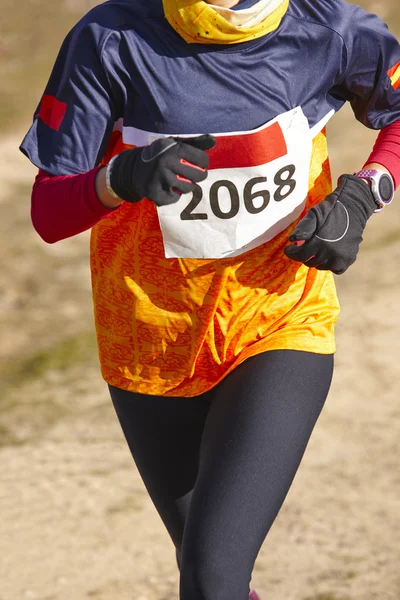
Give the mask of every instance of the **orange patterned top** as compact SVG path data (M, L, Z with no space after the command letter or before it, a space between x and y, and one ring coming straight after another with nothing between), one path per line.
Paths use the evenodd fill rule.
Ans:
M91 231L91 263L95 318L100 360L103 377L109 384L126 390L147 394L171 396L194 396L205 392L213 387L246 358L269 350L288 349L327 354L335 352L334 329L339 309L332 273L317 270L289 260L282 252L297 221L270 241L237 257L214 260L166 258L156 208L153 202L145 199L136 204L123 203L119 209L103 219ZM307 205L303 214L332 191L325 130L314 138ZM115 154L129 147L123 145L120 132L114 132L104 164Z

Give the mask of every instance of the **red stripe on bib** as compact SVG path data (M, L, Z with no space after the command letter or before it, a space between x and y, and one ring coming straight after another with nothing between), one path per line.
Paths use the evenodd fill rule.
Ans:
M254 133L246 134L218 136L216 146L208 152L210 159L209 169L236 168L242 168L258 166L271 162L287 154L287 148L284 136L279 123L275 123L271 126Z

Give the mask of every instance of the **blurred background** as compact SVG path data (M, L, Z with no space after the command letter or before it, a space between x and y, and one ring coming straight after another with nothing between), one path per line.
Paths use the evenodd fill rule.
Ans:
M95 3L87 0L0 0L0 204L1 208L0 285L0 600L157 600L176 600L178 579L172 546L139 478L114 415L98 365L92 314L87 233L55 245L45 245L30 224L30 190L36 169L18 152L18 145L29 126L62 39L74 22ZM400 600L400 477L398 443L400 428L400 408L397 389L400 351L399 287L400 241L400 202L370 221L358 261L347 273L337 279L342 307L337 339L337 368L331 393L289 496L259 556L253 581L263 600ZM328 128L334 177L361 168L377 135L357 124L350 110L344 109ZM399 0L362 1L361 5L385 19L394 33L400 35Z

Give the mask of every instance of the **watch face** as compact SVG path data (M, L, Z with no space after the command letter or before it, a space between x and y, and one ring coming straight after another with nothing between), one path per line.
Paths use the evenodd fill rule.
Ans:
M381 198L383 203L389 203L393 196L394 191L392 182L390 177L384 174L380 179L379 184L379 194Z

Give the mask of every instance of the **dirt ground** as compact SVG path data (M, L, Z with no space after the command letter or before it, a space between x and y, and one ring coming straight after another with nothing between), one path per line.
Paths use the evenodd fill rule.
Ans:
M16 148L30 119L26 117L20 134L5 134L0 141L1 188L0 319L0 600L177 600L178 578L172 545L144 489L124 441L99 372L94 339L88 261L88 233L52 246L42 243L29 222L29 187L35 171ZM400 339L398 266L400 262L400 203L370 220L357 264L337 280L342 307L337 333L336 372L331 392L291 491L257 559L253 582L263 600L400 600L400 477L398 447L400 419L397 385L399 375ZM343 110L330 125L331 153L334 175L360 168L376 135L357 124L349 110ZM394 3L363 3L389 20L394 15Z

